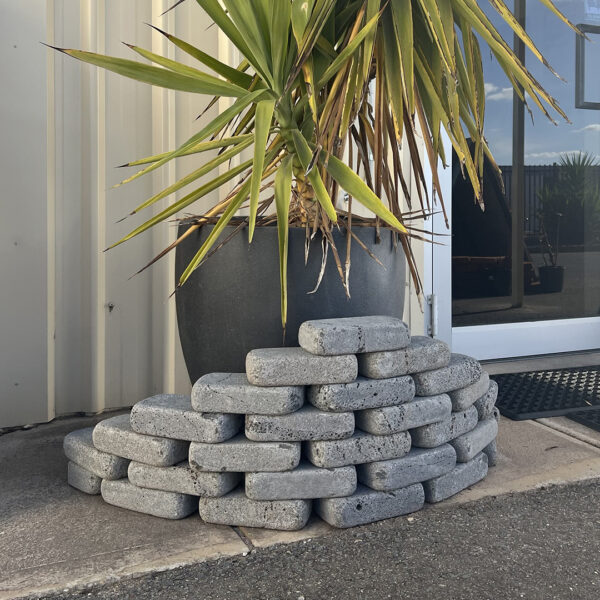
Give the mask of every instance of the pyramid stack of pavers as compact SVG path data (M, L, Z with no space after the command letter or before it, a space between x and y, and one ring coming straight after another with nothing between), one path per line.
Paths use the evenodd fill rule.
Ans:
M335 527L348 527L418 511L425 502L439 502L485 478L489 465L495 464L498 415L494 406L498 389L474 358L451 353L446 343L425 337L410 337L406 325L396 318L376 316L304 322L299 331L300 347L251 350L246 359L247 373L214 373L201 377L194 385L191 397L164 394L140 401L129 414L108 418L92 428L73 432L65 438L69 483L84 492L102 495L106 503L170 519L183 518L199 510L200 518L209 523L290 530L304 528L313 509L323 519Z

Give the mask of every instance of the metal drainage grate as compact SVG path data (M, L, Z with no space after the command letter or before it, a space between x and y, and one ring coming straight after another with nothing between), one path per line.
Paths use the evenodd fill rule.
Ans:
M493 377L498 383L499 389L497 405L502 415L514 420L522 420L565 415L590 411L600 411L600 367L573 368L560 370L497 375Z

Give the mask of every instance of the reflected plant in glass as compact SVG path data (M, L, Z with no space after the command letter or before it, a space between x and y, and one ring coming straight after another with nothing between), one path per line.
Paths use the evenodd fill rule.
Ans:
M543 225L557 250L561 244L568 246L585 247L600 242L600 162L597 156L590 153L581 152L563 155L558 164L554 165L554 175L538 194L541 207L540 213L543 220Z

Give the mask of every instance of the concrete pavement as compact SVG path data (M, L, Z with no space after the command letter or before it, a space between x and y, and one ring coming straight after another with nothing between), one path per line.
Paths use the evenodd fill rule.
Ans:
M254 550L246 557L233 556L84 591L43 596L42 600L122 600L141 599L164 600L232 600L382 600L388 598L399 600L597 600L600 595L600 522L598 516L600 497L599 480L486 498L458 506L437 505L411 515L342 531L297 543Z
M66 483L66 460L62 453L62 439L67 432L92 424L103 417L61 420L26 431L17 431L0 437L0 600L31 594L123 580L136 576L225 557L246 555L251 549L333 535L334 531L320 520L314 519L305 530L297 532L279 532L256 529L222 527L205 524L196 516L175 523L105 505L100 498L87 496L68 487ZM440 509L482 498L531 489L553 483L562 484L600 477L600 447L536 422L515 422L502 419L498 443L501 454L499 464L483 482L445 502ZM600 442L600 435L588 429L590 440Z

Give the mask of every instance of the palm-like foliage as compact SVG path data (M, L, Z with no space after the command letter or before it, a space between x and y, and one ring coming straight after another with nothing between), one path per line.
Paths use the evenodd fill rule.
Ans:
M481 178L484 154L492 158L483 135L485 92L478 37L485 42L522 98L526 95L549 117L552 110L566 119L564 113L519 61L474 0L196 0L245 58L235 69L170 34L163 32L173 44L213 71L215 76L132 45L133 50L154 65L66 49L67 54L126 76L158 86L214 96L211 105L220 97L234 97L234 103L177 149L129 163L143 168L124 181L131 181L180 156L219 149L217 156L136 207L134 214L190 184L192 190L116 243L122 243L172 216L219 187L228 186L227 198L190 222L187 232L170 249L205 222L217 223L182 275L181 285L207 257L224 228L241 208L249 208L247 223L250 242L256 225L278 221L283 321L285 325L287 307L287 238L289 225L305 226L307 233L321 231L333 252L339 273L347 289L349 263L342 266L330 232L335 225L347 228L352 241L352 200L373 212L372 224L397 231L418 289L419 281L407 236L420 233L409 225L411 219L432 211L420 148L422 138L433 175L433 190L442 199L437 173L438 158L445 162L442 137L446 132L474 188L477 201L481 202ZM193 185L197 180L254 144L254 157L201 185ZM501 0L489 0L539 60L545 60ZM400 144L408 144L412 174L401 170ZM415 199L410 197L407 179L411 174L416 182ZM347 193L348 206L341 210L338 200L341 189ZM568 22L549 0L539 0L564 21ZM474 141L474 152L469 151L468 136ZM403 215L402 196L409 206Z

